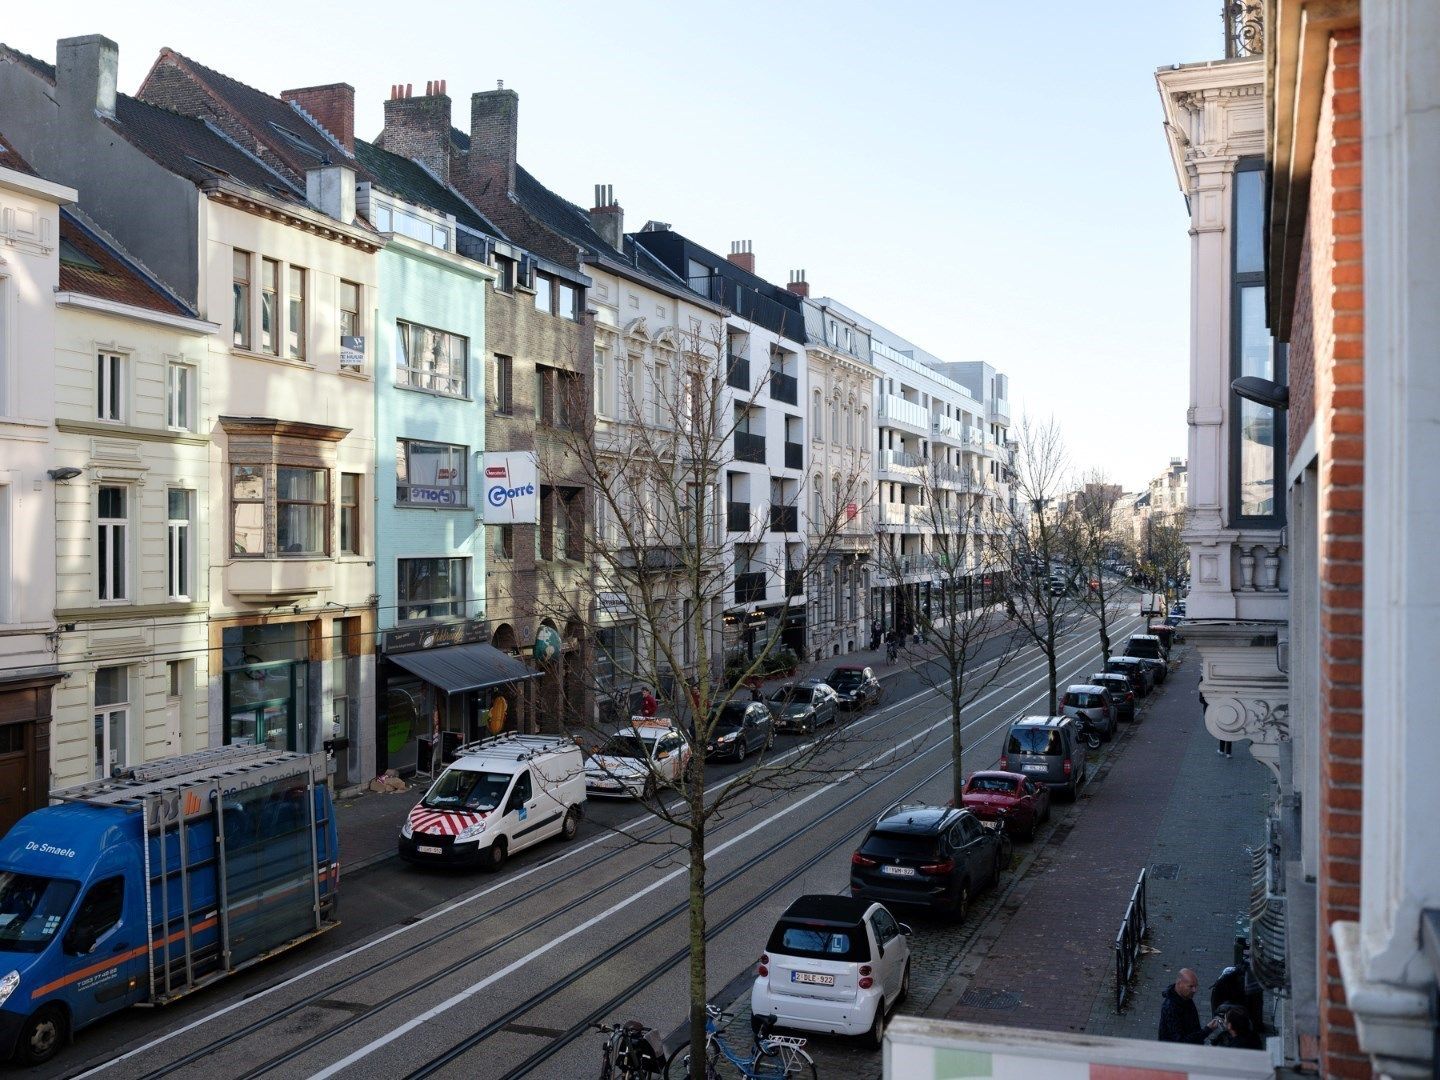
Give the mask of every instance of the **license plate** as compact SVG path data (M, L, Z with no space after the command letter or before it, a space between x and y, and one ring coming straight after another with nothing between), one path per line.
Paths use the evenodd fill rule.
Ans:
M836 983L834 976L807 972L791 971L792 982L825 986L832 986Z
M900 866L885 866L881 868L883 873L891 876L904 877L912 877L916 876L916 872L913 868Z
M1035 764L1033 765L1026 765L1022 766L1022 770L1028 772L1047 772L1048 766L1041 764Z
M417 850L419 853L439 855L443 853L443 848L434 846L417 845Z

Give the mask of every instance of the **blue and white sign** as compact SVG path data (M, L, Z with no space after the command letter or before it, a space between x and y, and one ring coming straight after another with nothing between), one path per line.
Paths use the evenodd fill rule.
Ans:
M533 452L513 451L509 452L491 452L483 454L483 522L488 525L538 523L539 486L537 457Z

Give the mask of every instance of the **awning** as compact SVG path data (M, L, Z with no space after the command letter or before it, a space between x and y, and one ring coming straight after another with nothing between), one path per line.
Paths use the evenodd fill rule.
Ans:
M387 659L432 685L448 693L460 693L512 682L541 677L542 673L530 668L520 660L487 644L471 643L387 655Z

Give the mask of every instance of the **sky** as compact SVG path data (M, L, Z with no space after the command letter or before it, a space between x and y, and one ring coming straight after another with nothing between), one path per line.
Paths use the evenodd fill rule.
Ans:
M1073 0L1039 0L1026 5L978 2L650 2L482 4L350 2L288 6L243 19L235 4L69 0L62 5L13 4L0 29L4 42L52 62L58 38L100 32L120 44L120 90L133 93L163 45L275 95L287 88L346 81L357 89L357 136L377 135L391 84L446 79L456 125L468 130L469 94L503 83L520 97L519 161L550 188L587 207L596 184L611 184L631 232L656 218L722 254L733 240L751 240L759 274L778 284L803 267L814 296L832 296L946 360L987 360L1011 376L1011 413L1059 419L1075 472L1099 469L1133 491L1186 451L1189 238L1186 211L1166 149L1155 69L1219 56L1223 45L1217 5L1210 0L1163 0L1112 11Z

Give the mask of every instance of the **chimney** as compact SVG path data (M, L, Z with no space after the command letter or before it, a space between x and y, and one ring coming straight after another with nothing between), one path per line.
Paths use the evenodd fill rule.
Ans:
M287 90L281 92L281 99L298 108L323 128L343 147L347 154L354 155L354 127L355 89L348 84L341 83Z
M619 251L623 251L623 209L614 198L612 185L595 185L595 204L589 212L590 222L595 231L613 248Z
M751 247L751 241L734 241L731 245L731 250L727 258L731 263L752 274L755 272L754 256Z
M514 193L518 128L518 96L514 90L506 90L501 86L495 90L472 94L471 102L471 141L468 164L468 191L477 200L482 196L504 198Z
M80 111L114 119L118 68L118 45L102 35L87 35L59 40L57 44L56 82L58 103L62 111Z
M790 279L787 285L788 291L803 298L808 298L810 294L805 269L790 272Z
M356 171L347 164L323 164L306 170L306 198L310 205L343 224L352 225L356 219Z
M425 96L412 97L412 84L392 84L390 98L384 103L383 149L422 163L444 183L450 183L451 100L444 92L445 82L433 80L427 83Z

